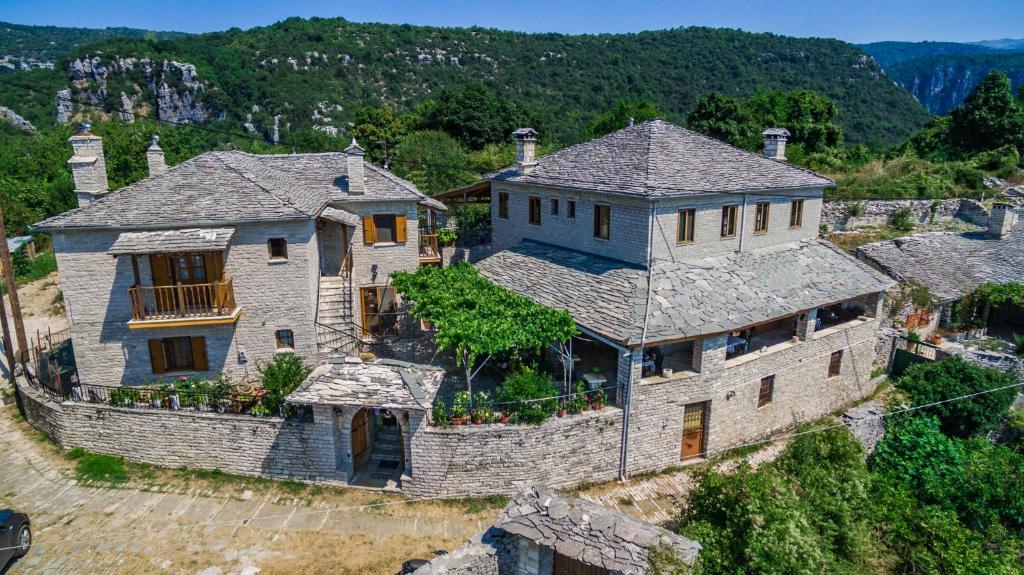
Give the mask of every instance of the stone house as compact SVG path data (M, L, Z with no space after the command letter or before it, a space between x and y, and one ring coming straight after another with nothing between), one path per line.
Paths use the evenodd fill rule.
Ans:
M1018 225L1019 217L1018 208L1011 204L996 202L987 216L987 230L970 232L931 232L867 244L857 248L856 257L900 281L914 282L927 288L932 300L932 305L920 310L911 304L890 313L908 330L927 338L939 327L950 328L954 305L966 294L987 282L1001 283L1010 282L1024 283L1024 228ZM1007 318L992 318L997 322Z
M569 310L582 334L563 363L578 377L609 392L622 412L620 474L660 468L769 435L777 430L818 418L870 393L872 363L884 291L894 282L818 237L823 191L834 182L784 161L786 130L765 132L765 155L754 154L659 120L634 125L600 138L541 157L535 157L536 131L516 130L517 164L489 176L495 253L477 264L483 275L542 304Z
M256 376L256 367L283 351L294 352L312 362L394 328L397 297L388 285L391 272L440 262L440 253L432 235L421 233L420 221L432 222L444 207L421 194L413 185L367 162L355 141L344 153L257 155L236 151L207 152L168 168L156 137L146 153L150 176L114 192L109 191L102 142L86 125L70 139L74 155L69 161L80 207L35 224L34 229L52 235L81 384L92 385L135 385L182 376L214 377L222 372L235 379Z

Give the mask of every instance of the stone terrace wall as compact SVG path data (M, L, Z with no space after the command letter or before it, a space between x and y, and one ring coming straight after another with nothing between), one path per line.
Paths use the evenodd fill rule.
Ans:
M28 422L65 449L81 447L91 452L121 456L134 461L174 468L184 466L192 468L218 469L231 474L310 480L318 479L314 459L313 423L280 419L222 414L211 414L120 408L68 401L60 404L50 401L31 388L19 387Z
M920 223L927 223L932 217L932 208L933 200L865 200L861 201L843 200L831 200L823 203L821 222L827 224L830 231L841 231L864 225L878 225L888 223L893 213L902 208L908 208L911 213L911 220ZM973 200L950 199L937 202L934 215L936 221L946 221L956 218L981 226L987 226L988 212L979 202ZM854 204L860 204L860 215L853 217L848 213Z
M403 481L402 491L412 496L455 496L517 493L538 482L554 487L574 485L584 482L611 480L617 477L622 424L622 411L607 406L603 411L591 411L561 418L553 417L539 425L476 425L438 428L424 425L413 435L411 447L413 467L412 477Z

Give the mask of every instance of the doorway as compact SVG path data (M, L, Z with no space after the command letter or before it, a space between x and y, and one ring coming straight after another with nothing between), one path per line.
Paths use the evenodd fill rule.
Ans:
M370 414L368 409L362 408L356 412L353 418L351 426L351 444L352 450L353 472L357 471L369 460L370 450L369 432Z
M397 298L394 288L390 286L377 286L360 288L363 336L381 336L393 334L397 331Z
M699 457L703 454L706 437L706 424L707 402L692 403L684 407L683 426L681 446L681 460L687 460Z
M566 556L560 554L556 552L554 555L553 568L553 575L608 575L610 571L602 567L590 565Z

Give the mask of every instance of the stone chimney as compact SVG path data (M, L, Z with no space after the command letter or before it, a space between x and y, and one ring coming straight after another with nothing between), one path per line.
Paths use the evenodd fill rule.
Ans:
M532 128L520 128L513 132L516 145L516 163L517 173L522 174L527 174L531 172L533 168L537 164L535 151L538 132Z
M146 155L149 173L151 177L164 173L167 169L164 157L164 153L158 144L159 137L156 133L151 136L151 145L147 150Z
M86 121L79 125L78 132L69 138L73 151L73 155L67 162L71 168L75 184L75 190L79 207L84 206L98 199L107 193L109 189L107 174L105 168L105 159L101 138L90 133L90 126Z
M768 128L763 132L764 144L764 155L769 158L778 160L785 161L785 149L787 140L790 134L785 128Z
M998 238L1002 238L1009 234L1012 230L1017 221L1018 216L1013 205L1007 203L997 202L993 204L988 223L988 231L991 236Z
M365 194L366 189L364 173L364 150L357 143L353 136L350 146L344 150L347 155L346 162L348 181L348 193L351 195L361 195Z

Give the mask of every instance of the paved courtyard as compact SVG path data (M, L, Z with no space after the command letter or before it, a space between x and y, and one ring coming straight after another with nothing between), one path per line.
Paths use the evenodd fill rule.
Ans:
M186 481L167 471L154 470L150 477L134 478L122 487L78 484L71 463L18 418L14 405L0 409L0 507L12 507L27 512L33 521L34 541L31 553L10 568L10 575L37 573L195 573L205 575L288 573L372 574L396 573L404 559L431 556L432 550L454 548L494 520L498 508L472 509L460 503L413 502L371 491L283 487L270 482L237 480L211 487L209 480Z

